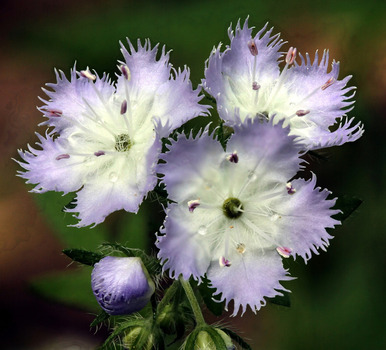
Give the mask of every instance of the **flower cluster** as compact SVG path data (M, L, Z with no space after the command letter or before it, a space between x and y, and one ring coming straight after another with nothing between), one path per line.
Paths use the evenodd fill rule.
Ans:
M19 150L23 170L18 174L36 186L33 191L40 193L48 191L76 192L75 207L66 211L78 213L79 227L102 223L107 215L121 209L136 213L145 196L157 185L157 173L166 189L169 201L164 223L157 234L158 257L171 278L194 279L201 283L205 276L227 307L233 300L233 315L245 312L249 306L254 313L264 305L267 299L282 295L287 290L281 283L293 279L283 265L283 259L301 257L306 261L327 247L332 236L326 231L340 224L335 215L340 213L328 190L317 187L314 173L302 179L299 173L304 170L302 156L309 151L356 141L363 133L363 126L345 116L353 107L354 87L347 86L350 76L339 79L339 63L334 61L329 71L329 53L325 51L320 60L317 51L313 62L308 54L301 56L293 46L285 52L279 52L285 42L265 26L254 36L246 20L243 26L238 23L235 30L229 29L230 44L223 52L221 44L214 48L206 64L202 88L215 99L219 116L233 134L228 140L221 139L220 127L210 134L208 127L194 137L182 134L169 140L167 153L161 153L161 140L190 119L208 113L208 106L200 104L199 89L193 90L188 69L174 70L164 49L157 60L158 45L152 49L148 40L143 46L139 40L137 49L129 42L129 50L122 46L124 61L120 63L117 82L113 83L106 74L101 77L88 69L78 72L73 68L69 81L62 72L57 73L57 84L47 84L51 90L44 90L49 98L40 109L47 119L43 124L49 127L45 136L38 135L40 149ZM102 308L110 315L133 313L145 307L156 287L138 258L105 257L96 264L92 276L93 291ZM214 339L228 348L234 348L225 332L208 330L201 324L191 341L209 343ZM128 345L138 338L141 328L135 324L125 338ZM167 310L175 314L172 304L165 303L161 319Z

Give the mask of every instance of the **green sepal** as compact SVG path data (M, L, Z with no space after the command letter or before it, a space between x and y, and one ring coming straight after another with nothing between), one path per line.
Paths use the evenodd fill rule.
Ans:
M108 253L107 255L112 254L117 251L122 253L128 257L139 257L142 261L150 275L157 275L162 272L162 268L157 258L151 256L146 254L142 250L134 248L129 248L118 243L103 243L102 245Z
M218 127L216 129L215 136L216 138L220 143L224 150L226 150L226 145L229 139L234 132L234 129L228 126L224 125L224 121L222 120L221 120Z
M239 344L242 348L242 349L251 350L252 350L251 346L241 337L237 334L231 330L226 328L221 328L221 330L225 333L233 340Z
M185 342L183 349L186 350L195 350L195 347L196 339L200 331L201 331L205 328L197 327L189 334Z
M90 325L90 327L94 327L102 323L111 317L110 316L110 315L103 310L102 310L92 322Z
M214 291L215 293L215 288L213 288L209 287L209 280L205 277L202 278L202 283L198 285L198 289L200 294L201 295L204 302L208 309L216 316L221 316L223 311L225 307L225 303L224 301L220 302L219 297L220 296L213 296Z
M342 222L345 220L355 212L362 203L363 201L359 198L346 195L341 195L343 196L338 196L334 209L338 209L342 211L342 212L337 214L333 216L333 218Z
M140 327L142 328L147 321L147 320L135 318L136 319L130 319L126 321L119 324L105 341L99 349L102 350L108 349L109 344L118 336L122 334L124 331L130 329L128 328Z
M93 266L103 258L105 257L105 255L98 253L84 250L80 249L65 249L61 251L74 261L84 264L84 265Z
M279 291L284 295L278 295L272 298L267 298L267 301L273 304L274 304L286 307L290 307L291 305L290 297L290 293L286 291Z
M212 341L213 341L216 348L216 349L220 350L222 349L226 350L227 348L226 344L224 340L218 332L212 327L206 327L208 328L204 329L210 336Z

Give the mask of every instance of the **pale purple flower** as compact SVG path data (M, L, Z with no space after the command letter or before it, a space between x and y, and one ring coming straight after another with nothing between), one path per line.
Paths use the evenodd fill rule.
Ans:
M333 61L329 70L329 53L325 50L320 60L317 51L313 62L307 52L305 57L300 54L300 65L296 60L298 51L292 47L285 53L279 51L284 43L278 34L272 35L273 28L266 30L266 24L254 37L246 19L243 27L238 23L234 32L231 26L228 31L230 42L222 53L221 44L213 49L206 64L205 77L203 85L207 92L216 98L219 114L229 125L243 121L248 117L258 117L263 120L283 121L284 126L290 126L290 135L296 135L302 143L305 150L319 149L357 140L363 133L363 127L360 123L353 125L353 118L347 119L345 114L353 108L355 88L346 86L351 76L338 80L339 62ZM284 68L280 71L279 64L283 60ZM240 119L235 119L238 114Z
M140 258L134 257L119 257L107 256L95 264L91 277L91 282L92 290L99 304L105 312L111 315L124 315L139 311L146 306L155 290L155 286Z
M206 112L206 106L199 105L198 90L193 90L189 77L189 69L175 70L169 62L169 55L163 48L158 61L157 56L158 45L152 49L149 40L142 46L139 40L137 51L129 41L129 51L122 45L124 60L119 66L120 72L116 83L112 83L106 74L102 78L88 70L77 72L72 69L70 81L66 78L63 72L56 72L57 84L46 84L52 91L44 90L50 99L40 109L48 119L41 124L51 127L44 137L38 134L40 150L28 146L29 151L18 151L24 162L18 162L27 171L20 171L18 175L26 179L28 183L37 184L33 191L40 193L53 190L66 193L76 191L76 207L66 211L78 213L79 226L95 225L103 221L109 213L122 209L135 213L147 192L153 189L156 183L155 167L161 147L160 139L169 135L171 131L190 119Z
M312 252L318 255L318 249L325 250L331 238L326 229L341 223L331 217L340 211L332 208L336 199L326 199L330 192L315 187L316 179L314 175L307 181L300 178L291 180L301 168L299 154L302 145L294 142L295 136L288 136L289 128L283 128L281 124L262 123L258 120L247 119L244 124L235 127L235 132L228 142L225 152L222 146L205 132L202 136L196 139L181 137L170 146L170 151L163 156L165 163L159 164L157 172L164 175L163 180L170 199L174 201L167 209L167 215L156 244L160 250L158 255L171 277L177 278L181 274L186 279L192 276L199 281L206 274L212 285L226 302L234 301L234 316L241 307L244 314L248 304L254 312L266 304L265 297L271 298L281 294L283 287L279 282L292 279L283 267L282 258L301 256L306 261L311 258Z

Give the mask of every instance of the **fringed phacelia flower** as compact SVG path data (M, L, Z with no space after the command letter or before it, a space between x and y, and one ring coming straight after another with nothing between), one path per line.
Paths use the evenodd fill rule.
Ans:
M266 303L264 298L281 295L281 290L285 290L279 282L292 279L283 267L282 258L301 256L306 261L311 258L311 252L318 254L318 249L325 250L331 238L326 229L341 223L331 217L340 211L332 208L336 199L326 199L330 192L315 187L316 179L314 175L308 181L299 178L291 180L301 168L299 154L302 146L294 142L295 136L288 136L289 128L283 128L282 124L262 123L258 120L247 119L241 126L235 126L235 132L228 142L225 152L220 144L205 133L197 139L181 137L170 146L170 151L163 156L165 163L159 165L158 173L164 174L163 180L170 199L174 201L167 209L167 215L156 244L160 250L159 255L165 270L169 269L170 276L176 278L181 274L186 280L191 276L199 280L206 274L212 285L226 302L234 301L234 316L240 308L244 313L248 304L254 312Z
M29 146L29 151L18 151L24 162L18 162L27 171L20 171L19 176L27 179L27 183L38 184L33 191L40 193L52 190L66 193L77 191L76 206L66 211L80 213L77 217L80 221L77 226L84 226L101 223L110 212L122 209L131 212L137 212L139 206L147 192L153 189L156 183L154 168L161 148L160 139L169 135L171 131L190 119L206 112L206 107L199 104L198 90L192 90L188 69L175 71L169 63L169 54L163 49L158 61L157 56L158 45L152 49L149 40L142 46L139 40L137 52L129 41L129 51L122 45L124 60L119 66L120 72L116 83L112 83L107 75L101 77L87 70L76 72L75 67L71 73L71 77L68 81L63 72L56 72L57 84L46 84L54 91L44 90L50 99L40 109L48 119L42 123L50 128L45 137L38 135L41 149L35 149Z
M111 315L124 315L139 311L146 306L155 290L155 286L140 258L134 257L119 257L107 256L96 263L92 272L91 279L92 290L99 304L104 311Z
M254 116L264 120L283 121L284 126L290 125L290 135L298 136L305 150L319 149L357 140L363 134L363 126L359 124L353 125L353 118L347 119L344 115L353 108L354 87L346 87L351 76L338 80L339 62L332 61L332 69L328 71L329 55L325 50L320 61L317 51L313 62L308 54L304 57L299 52L300 64L296 63L297 49L292 47L284 54L278 51L284 43L278 34L271 36L273 28L266 31L266 24L254 37L246 19L243 27L238 23L234 32L231 26L228 31L230 45L221 53L221 44L213 50L206 64L205 77L203 85L207 92L216 98L220 117L230 125ZM286 65L280 71L279 64L281 57ZM234 118L238 113L240 120Z

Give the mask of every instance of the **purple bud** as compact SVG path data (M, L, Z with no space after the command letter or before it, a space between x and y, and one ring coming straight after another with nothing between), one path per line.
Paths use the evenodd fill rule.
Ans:
M117 257L107 256L99 261L94 267L91 277L91 283L92 289L97 301L104 311L111 315L124 315L136 312L146 306L155 290L154 284L140 258L134 257Z

